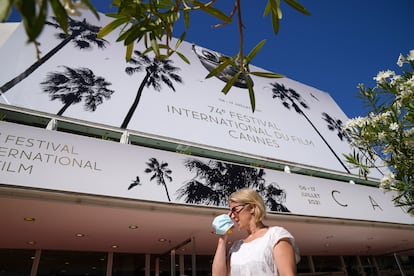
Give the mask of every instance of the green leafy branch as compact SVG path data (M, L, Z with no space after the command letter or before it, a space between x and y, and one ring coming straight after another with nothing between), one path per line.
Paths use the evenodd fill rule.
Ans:
M393 199L396 206L406 207L408 213L414 214L414 104L413 100L414 94L413 75L414 67L414 49L406 56L400 55L397 64L401 67L405 64L409 64L409 69L403 69L402 75L398 75L393 71L380 71L375 78L377 85L373 88L369 88L359 85L360 97L365 105L370 108L368 116L355 118L347 122L345 129L351 138L356 149L351 154L344 154L346 161L359 169L359 174L366 179L371 169L376 166L372 160L379 159L388 170L380 182L380 189L397 192Z
M228 66L234 66L238 71L232 79L223 87L222 92L227 94L238 77L242 75L246 77L252 111L256 108L253 84L248 76L252 75L269 78L279 78L284 76L276 73L250 72L249 66L253 59L263 46L266 40L260 41L246 56L244 50L244 38L242 10L241 0L234 0L233 8L229 14L215 7L218 0L205 1L187 0L148 0L144 1L130 0L112 0L112 6L116 8L117 12L106 14L113 20L102 28L97 35L101 38L115 31L119 32L116 42L122 42L126 48L125 60L130 60L137 42L143 41L145 50L141 51L143 55L152 52L157 59L165 59L176 53L184 62L190 63L186 56L178 51L180 45L185 38L186 33L190 26L190 15L196 12L203 12L219 20L220 23L214 26L218 28L233 23L233 17L237 15L237 22L239 33L239 51L233 56L222 60L222 64L207 77L220 73ZM49 7L55 16L59 25L66 34L67 32L69 14L76 14L78 8L85 8L91 10L98 19L100 17L89 0L81 0L74 2L70 0L0 0L6 4L0 6L0 20L4 21L9 15L14 6L21 15L29 43L34 43L38 58L41 58L37 40L45 24ZM281 0L267 0L262 16L271 16L271 22L274 34L278 34L281 18L282 20ZM175 24L181 20L184 21L185 29L179 37L175 45L171 45L172 36ZM306 15L311 15L302 5L295 0L284 0L284 2L294 9Z
M70 0L61 0L63 1L55 0L0 0L0 21L3 22L9 17L14 6L21 16L23 25L27 36L27 42L35 45L37 58L40 59L40 51L37 39L41 33L45 25L47 18L48 10L51 9L60 28L67 34L68 32L68 18L70 13L76 14L76 6L86 8L92 11L99 20L99 15L94 7L89 0L80 0L76 5Z

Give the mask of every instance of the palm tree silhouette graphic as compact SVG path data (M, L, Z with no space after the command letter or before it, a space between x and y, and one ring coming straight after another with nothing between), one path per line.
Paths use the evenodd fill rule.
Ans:
M35 62L28 68L23 72L17 76L0 87L0 95L6 92L12 88L17 84L26 78L48 60L66 45L70 42L73 42L76 48L83 49L87 49L92 47L92 44L94 44L99 48L105 48L108 42L105 40L97 37L100 27L92 25L86 22L86 20L78 21L68 17L68 30L69 36L64 33L57 33L57 38L63 41L47 53L40 59ZM59 29L59 24L46 21L48 22L45 23ZM58 20L54 17L51 18L56 22Z
M148 163L147 161L148 168L145 169L145 173L151 173L153 174L150 179L150 181L156 179L158 185L162 185L165 189L168 200L169 201L171 202L170 196L168 190L165 179L169 180L171 182L173 177L169 176L173 173L172 172L168 167L168 163L162 161L160 162L155 158L150 158Z
M44 92L49 93L51 100L60 100L64 105L56 115L62 115L68 107L84 100L85 104L85 109L89 111L95 111L98 105L102 104L104 99L109 99L114 92L106 87L112 84L108 82L102 77L96 76L89 68L82 68L74 69L64 66L65 70L63 73L57 72L53 72L48 74L45 81L41 83Z
M324 112L322 114L322 119L326 121L328 125L327 126L330 131L337 131L337 135L340 140L342 141L346 140L349 144L351 141L351 140L349 136L343 128L343 124L342 120L334 118L328 114Z
M175 92L175 89L172 80L179 83L182 83L182 78L174 72L179 71L179 68L171 65L172 60L166 59L159 60L155 58L153 60L146 55L140 54L142 53L136 50L134 52L134 57L130 59L129 63L136 67L126 67L125 71L129 75L145 70L146 74L139 87L135 98L125 118L120 127L126 129L139 103L143 90L145 86L149 87L152 86L156 91L160 91L162 86L160 85L163 83L165 84Z
M228 197L234 192L243 188L248 187L253 188L262 195L268 207L272 211L291 212L283 205L286 198L286 192L273 184L265 185L265 170L211 160L206 162L196 159L188 159L184 162L184 166L191 172L195 172L195 177L189 181L182 187L178 191L178 198L184 198L185 203L224 206L228 204Z
M339 157L319 131L312 122L306 115L301 108L310 108L306 103L302 101L301 95L291 88L287 88L282 84L276 82L271 84L273 93L272 98L277 98L281 100L283 105L288 109L291 109L291 107L299 114L303 116L316 132L343 167L349 174L350 171Z
M223 206L227 204L227 200L229 195L238 190L245 187L257 187L263 183L264 170L230 164L211 160L206 163L197 159L188 159L184 162L184 166L191 172L195 172L195 177L179 189L179 198L185 197L185 202L190 203Z
M348 143L352 143L352 141L348 134L343 128L343 124L342 120L334 118L328 114L324 112L322 114L322 119L326 121L328 124L327 126L329 130L334 131L335 131L336 129L338 138L342 141L344 140L348 142ZM375 161L364 153L362 150L360 154L364 155L367 160L366 161L370 163L370 166L374 167L381 175L385 174L375 165Z

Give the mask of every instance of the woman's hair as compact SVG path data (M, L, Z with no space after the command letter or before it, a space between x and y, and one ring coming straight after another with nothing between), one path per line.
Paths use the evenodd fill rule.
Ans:
M264 218L266 214L266 210L264 202L262 198L255 190L248 188L244 188L231 194L229 198L229 202L232 202L236 203L253 205L256 207L254 215L256 223L262 221Z

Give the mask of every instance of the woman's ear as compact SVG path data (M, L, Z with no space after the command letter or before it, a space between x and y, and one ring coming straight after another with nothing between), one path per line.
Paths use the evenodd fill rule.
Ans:
M253 214L255 214L255 205L249 205L250 209L250 213Z

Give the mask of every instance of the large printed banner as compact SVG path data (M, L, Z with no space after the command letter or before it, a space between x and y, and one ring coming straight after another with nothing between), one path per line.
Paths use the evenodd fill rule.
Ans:
M104 39L96 38L96 32L109 21L103 14L100 21L85 12L84 17L73 17L69 23L70 36L64 37L50 19L52 25L47 25L39 40L42 60L37 61L33 45L26 45L23 25L18 28L0 50L0 77L1 103L79 119L203 145L266 158L276 162L281 161L343 173L358 173L348 167L342 154L351 152L350 141L341 128L347 118L329 94L287 78L269 79L252 76L256 98L256 111L252 112L245 77L241 77L226 96L221 91L226 81L234 75L234 68L229 67L219 76L206 79L207 74L219 64L221 54L201 47L184 42L179 49L189 60L190 64L185 63L177 55L166 61L159 61L150 56L141 56L142 44L137 44L131 61L125 62L125 49L122 43L115 42L117 33L112 34ZM370 177L381 178L383 174L378 170L373 170ZM266 71L252 65L251 71Z
M232 192L248 186L257 190L261 193L270 212L281 212L302 215L408 224L414 224L414 218L408 215L400 208L394 206L391 199L392 194L384 192L377 188L318 178L234 164L208 159L103 140L4 122L0 122L0 184L29 187L132 199L212 206L227 207L227 198Z

